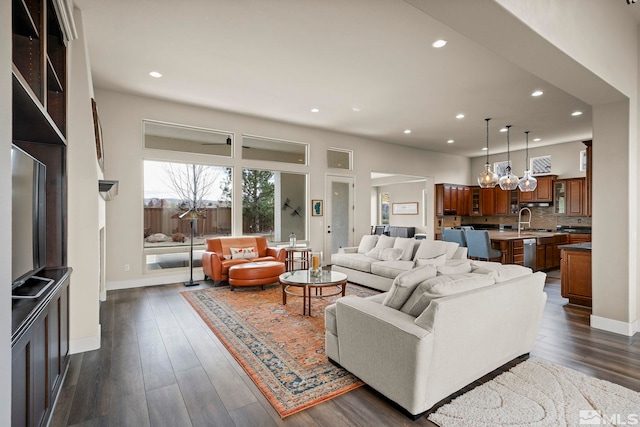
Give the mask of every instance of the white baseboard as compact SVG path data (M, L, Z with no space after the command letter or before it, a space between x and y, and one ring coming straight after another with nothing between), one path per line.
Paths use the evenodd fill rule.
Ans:
M640 321L636 320L632 322L625 322L607 318L591 315L590 318L590 325L592 328L599 329L623 335L628 336L632 336L639 331Z
M174 283L180 283L188 281L190 277L190 273L184 271L183 273L170 275L151 275L140 278L130 280L118 281L106 281L106 291L112 290L136 288L141 287ZM194 269L194 281L200 281L204 279L204 275L201 269L198 273L198 271Z
M99 331L98 336L85 337L78 339L74 339L70 340L69 345L69 353L72 354L82 353L99 349L101 345L101 332L100 334L101 325L98 325Z

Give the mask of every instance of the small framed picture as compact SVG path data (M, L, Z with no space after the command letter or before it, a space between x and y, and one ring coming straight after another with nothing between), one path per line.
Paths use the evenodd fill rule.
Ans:
M392 203L392 215L418 215L418 202L402 202L400 203Z
M312 216L323 216L323 200L317 199L313 200L312 201L312 207L311 212L312 210Z
M581 152L580 150L580 158L579 171L586 171L587 169L587 159L586 150L582 150Z

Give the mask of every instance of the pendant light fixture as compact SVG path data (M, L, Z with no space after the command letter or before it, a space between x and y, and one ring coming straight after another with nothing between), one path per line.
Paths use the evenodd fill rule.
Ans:
M498 182L498 177L495 173L491 171L491 167L489 161L489 124L490 118L485 119L486 123L486 161L483 172L478 176L477 181L481 188L491 188L495 187Z
M531 171L528 168L529 164L528 147L528 137L529 131L525 131L526 139L526 159L524 175L519 181L518 184L520 191L525 192L531 192L535 190L537 186L537 179L531 175Z
M515 190L518 186L519 180L517 176L512 173L511 163L510 158L510 129L511 125L506 125L507 133L507 140L508 158L507 165L505 169L506 174L499 179L499 185L502 190Z

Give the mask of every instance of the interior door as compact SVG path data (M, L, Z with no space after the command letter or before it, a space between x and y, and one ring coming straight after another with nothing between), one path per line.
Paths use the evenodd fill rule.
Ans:
M337 253L340 247L352 246L354 243L354 193L355 183L353 177L339 176L328 175L326 180L325 229L325 242L324 251L326 260L330 260L330 254Z

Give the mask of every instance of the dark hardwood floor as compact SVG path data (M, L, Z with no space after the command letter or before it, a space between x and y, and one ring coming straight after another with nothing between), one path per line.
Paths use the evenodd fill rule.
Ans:
M412 422L377 393L365 386L282 420L229 353L178 292L185 290L182 283L108 292L108 300L101 305L102 349L71 356L71 363L53 414L51 426L291 426L434 426L424 417ZM640 333L631 338L589 328L589 310L564 304L568 301L560 297L559 272L550 272L545 289L548 299L537 343L531 355L576 369L590 375L640 391Z

